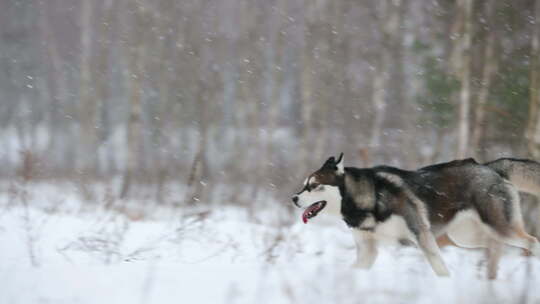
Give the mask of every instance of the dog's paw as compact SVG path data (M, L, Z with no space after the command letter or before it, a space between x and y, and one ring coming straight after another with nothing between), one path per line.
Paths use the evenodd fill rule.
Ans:
M533 243L532 247L529 251L530 253L538 258L540 258L540 243L538 242L534 242L536 243Z
M356 261L356 262L352 264L352 268L361 269L367 270L371 268L373 263L364 262L360 261Z
M438 267L434 269L437 276L442 277L449 277L450 275L450 273L446 267Z
M437 274L439 277L450 277L450 273L447 271L443 271L445 272L441 272Z

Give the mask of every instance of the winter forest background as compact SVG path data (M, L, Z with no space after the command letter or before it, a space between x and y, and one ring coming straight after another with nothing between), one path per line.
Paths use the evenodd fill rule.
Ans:
M24 207L21 221L27 245L22 249L34 265L45 264L46 254L40 257L37 229L29 224L43 215L32 215L33 207L55 213L60 202L75 200L82 204L127 215L127 222L150 219L160 207L180 210L204 222L216 206L235 205L257 219L259 208L272 212L277 233L266 239L264 255L271 259L298 217L289 202L306 174L318 168L326 158L344 151L347 166L386 164L412 169L433 163L471 156L482 162L505 156L540 159L540 0L438 0L422 1L384 0L378 1L332 0L48 0L44 1L0 0L0 165L1 189L6 208ZM111 249L118 245L107 238L87 251L103 250L108 258L122 260L125 256ZM524 197L526 216L537 220L539 211L533 197ZM52 192L68 195L42 202L44 185L55 185ZM538 236L540 229L533 219L526 222L530 231ZM67 251L89 244L76 235L77 242Z
M194 166L193 179L211 182L252 183L271 190L292 184L328 156L343 151L351 164L368 165L385 163L409 168L468 155L486 161L502 155L536 156L540 137L538 125L538 43L540 10L534 1L254 1L144 0L20 1L0 1L0 72L2 143L2 177L15 177L25 158L20 152L29 153L38 178L100 178L125 175L135 181L159 183L165 180L187 181Z
M539 156L540 130L538 119L539 55L540 10L535 1L254 1L144 0L23 1L0 1L0 72L2 143L0 175L9 178L17 175L25 160L33 163L35 178L104 178L124 175L128 182L161 183L172 180L180 183L205 181L203 192L212 188L209 183L248 183L273 191L286 192L325 157L344 151L350 164L369 165L385 163L409 168L471 155L483 161L504 155L520 157ZM131 192L128 185L118 191L125 195Z

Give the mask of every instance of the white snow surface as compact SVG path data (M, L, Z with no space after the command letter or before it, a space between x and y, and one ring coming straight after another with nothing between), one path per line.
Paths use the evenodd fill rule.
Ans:
M195 209L163 207L154 207L141 218L99 206L91 206L60 188L38 188L28 198L27 206L15 199L0 195L0 304L35 303L328 303L540 303L540 259L522 257L518 250L508 249L502 257L498 280L486 281L484 251L453 248L443 248L443 257L451 272L451 278L437 278L417 248L387 244L381 247L379 256L371 271L350 268L356 258L352 236L341 220L321 215L306 225L300 221L300 210L285 209L285 203L270 201L259 208L246 208L225 204Z

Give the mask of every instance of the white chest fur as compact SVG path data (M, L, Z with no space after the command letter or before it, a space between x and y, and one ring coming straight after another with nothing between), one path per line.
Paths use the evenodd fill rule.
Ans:
M377 240L394 242L400 239L407 239L411 241L416 243L416 240L412 232L409 230L403 217L398 215L391 215L386 221L376 224L374 231L374 235Z

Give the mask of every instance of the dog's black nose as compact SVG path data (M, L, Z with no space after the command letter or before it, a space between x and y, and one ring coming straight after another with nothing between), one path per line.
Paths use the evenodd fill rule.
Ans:
M296 195L292 197L292 200L295 205L299 207L300 207L298 204L298 196Z

